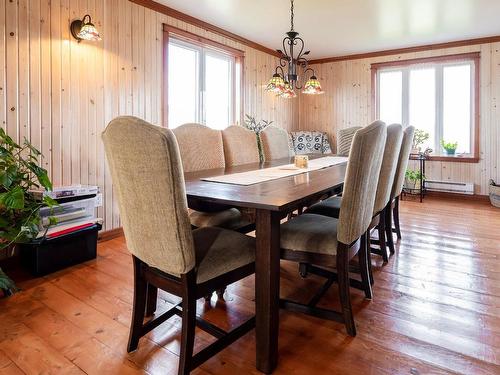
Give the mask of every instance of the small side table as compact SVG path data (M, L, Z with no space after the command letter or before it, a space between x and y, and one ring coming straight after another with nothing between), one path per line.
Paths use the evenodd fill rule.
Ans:
M414 160L419 162L420 182L420 186L418 189L414 188L410 188L404 187L403 190L403 195L409 194L410 195L419 195L420 202L422 202L424 197L427 192L425 185L425 164L427 157L423 154L410 154L409 160Z

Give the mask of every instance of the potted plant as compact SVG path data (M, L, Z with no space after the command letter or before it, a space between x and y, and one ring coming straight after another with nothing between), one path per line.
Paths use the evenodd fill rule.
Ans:
M425 180L425 176L422 175L420 171L416 171L409 169L407 169L405 173L405 182L404 186L406 189L413 190L417 190L421 188L421 180Z
M42 188L48 190L52 190L52 184L45 169L38 166L38 159L42 157L41 153L25 139L22 145L18 144L0 128L0 249L12 249L15 244L28 241L38 235L40 222L39 211L42 206L52 207L58 203L46 195L41 201L35 197L31 190ZM7 296L17 290L12 281L4 272L0 270L0 287ZM55 218L49 218L50 224L54 224Z
M456 151L458 144L458 142L446 142L443 138L441 141L441 145L445 151L447 155L454 155Z
M429 133L419 129L416 129L414 135L412 146L412 150L411 152L412 154L416 154L420 153L421 149L421 145L422 145L428 140L430 136Z
M247 114L245 116L244 127L256 133L259 156L260 162L264 162L264 158L263 151L260 137L260 133L268 126L274 122L272 121L260 120L258 123L255 118Z

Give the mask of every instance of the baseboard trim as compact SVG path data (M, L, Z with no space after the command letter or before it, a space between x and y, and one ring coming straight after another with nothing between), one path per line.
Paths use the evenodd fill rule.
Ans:
M474 201L489 202L489 196L487 195L482 195L476 194L472 195L456 193L442 192L433 191L429 191L428 190L427 195L431 197L444 198L473 200Z
M124 228L121 227L117 228L100 232L98 236L98 242L104 242L118 237L123 236L123 229Z

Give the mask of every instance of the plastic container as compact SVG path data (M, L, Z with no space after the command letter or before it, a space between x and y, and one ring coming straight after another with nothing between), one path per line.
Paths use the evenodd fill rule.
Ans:
M28 244L20 244L20 250L22 263L35 276L41 276L96 258L97 240L98 232L101 228L101 224L95 224L90 227L79 230L66 235L49 239L43 239L34 241Z
M70 223L87 219L91 219L95 217L95 208L97 205L97 201L96 197L89 198L62 203L53 208L45 207L40 209L40 214L42 227L46 227L49 222L49 216L55 217L57 221L56 227L59 225L65 225Z

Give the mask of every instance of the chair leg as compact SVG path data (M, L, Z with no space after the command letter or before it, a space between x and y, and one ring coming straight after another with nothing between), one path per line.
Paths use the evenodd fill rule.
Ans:
M146 309L145 313L146 317L149 317L155 314L155 310L156 312L157 304L158 288L152 285L153 284L148 284L147 287L147 298Z
M226 290L226 287L222 288L216 290L216 295L217 293L218 298L223 300L224 298L224 294Z
M387 263L389 259L388 258L386 242L386 237L385 232L386 230L385 225L385 208L379 215L378 233L379 241L379 246L382 253L383 263Z
M137 349L139 340L141 338L143 329L143 323L145 314L147 291L147 282L142 278L141 271L141 266L142 262L137 258L133 256L134 278L134 295L132 319L127 350L129 353Z
M356 336L356 330L352 310L350 296L350 292L349 273L348 269L349 265L348 258L348 246L344 244L339 244L337 256L337 264L338 284L343 317L344 322L348 335L352 336Z
M369 238L370 234L368 230L361 238L361 245L360 249L358 253L359 264L361 277L365 295L366 299L372 299L372 291L370 279L370 274L368 264L368 255L370 243L369 245Z
M374 284L374 280L372 268L371 251L368 250L366 254L367 258L367 265L369 274L370 284L372 287ZM370 245L370 242L367 243Z
M394 219L394 223L396 231L397 238L400 240L401 239L401 235L399 217L399 196L395 198L395 203L393 211Z
M302 278L306 278L307 277L309 272L308 267L308 263L301 263L303 262L299 263L299 273Z
M210 302L213 294L213 292L211 292L211 293L204 296L205 302L208 303Z
M190 272L187 274L182 275L183 287L184 288L182 300L182 325L181 342L178 375L186 375L190 373L192 365L192 361L194 345L196 322L196 299L192 290L195 286L194 273Z
M385 210L385 222L386 242L388 247L391 255L395 253L395 249L394 244L392 232L392 215L391 202L389 202L389 203Z

